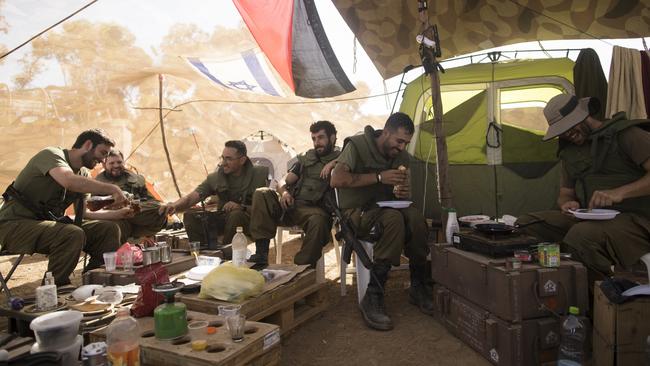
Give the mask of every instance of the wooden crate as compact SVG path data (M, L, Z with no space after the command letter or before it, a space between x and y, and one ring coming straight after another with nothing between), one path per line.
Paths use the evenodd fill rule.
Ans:
M119 269L119 268L114 271L108 272L103 268L98 268L87 272L82 276L82 284L97 284L109 286L118 285L126 285L132 283L137 283L134 271L124 271ZM189 270L196 265L195 258L185 253L172 253L173 262L164 265L170 276L176 274Z
M288 332L323 312L327 307L327 291L326 284L320 284L316 282L316 270L310 269L298 274L289 282L269 291L241 303L241 313L247 316L247 319L279 325L282 336ZM177 294L177 300L186 304L189 310L212 314L218 314L218 305L227 305L231 303L214 299L200 299L197 294Z
M629 302L621 304L611 304L600 288L600 282L596 282L594 288L594 314L593 337L593 357L596 366L628 366L645 364L646 358L646 339L650 334L650 297L641 297Z
M281 352L279 329L276 325L247 321L246 325L247 331L242 342L234 343L231 339L223 318L219 316L189 311L187 316L194 321L199 320L206 320L220 326L215 334L205 336L209 346L213 345L222 350L218 352L192 351L190 342L176 345L169 341L162 341L152 337L140 337L140 347L141 361L142 365L171 366L181 365L190 366L228 366L245 365L268 366L279 365ZM145 317L137 319L140 330L143 334L154 329L154 317ZM91 342L105 341L106 327L89 334Z
M0 335L0 341L2 344L1 348L8 351L8 361L16 360L16 358L24 356L30 353L30 351L34 343L34 339L30 337L19 337L14 334L10 334L3 332Z

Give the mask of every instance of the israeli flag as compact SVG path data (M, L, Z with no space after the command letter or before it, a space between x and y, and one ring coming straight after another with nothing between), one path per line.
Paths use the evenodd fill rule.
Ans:
M274 96L284 96L282 89L269 66L262 51L253 49L245 51L228 60L214 60L202 58L184 57L198 72L220 86L228 89Z

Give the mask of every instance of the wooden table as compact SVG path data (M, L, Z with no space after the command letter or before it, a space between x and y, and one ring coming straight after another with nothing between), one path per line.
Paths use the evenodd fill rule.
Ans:
M126 285L132 283L137 283L134 271L125 271L118 268L114 271L108 272L103 268L98 268L85 273L82 280L83 284L99 284L107 286L122 285ZM196 265L195 258L187 253L178 253L174 252L172 255L172 262L164 265L167 271L170 276L189 270ZM222 256L220 251L202 251L201 255L217 256L220 257Z
M241 303L241 313L251 320L274 324L278 325L283 336L293 329L323 312L327 307L327 291L326 284L316 282L316 270L308 269L297 275L290 281L258 296L247 300ZM218 314L218 306L232 304L228 302L214 299L200 299L197 294L177 294L177 300L186 304L189 310L210 314ZM268 267L273 268L274 264Z
M203 351L193 351L188 337L187 342L180 344L176 342L158 340L153 336L140 338L140 347L141 363L145 365L168 366L176 365L195 366L206 366L210 365L223 366L250 365L262 366L279 365L281 352L279 328L275 325L248 321L246 323L246 333L242 342L234 343L231 339L223 318L219 316L188 311L188 319L196 320L208 320L212 325L218 326L217 333L203 337L208 341L208 348ZM154 317L145 317L137 319L141 334L154 330ZM106 328L90 333L90 342L104 341Z

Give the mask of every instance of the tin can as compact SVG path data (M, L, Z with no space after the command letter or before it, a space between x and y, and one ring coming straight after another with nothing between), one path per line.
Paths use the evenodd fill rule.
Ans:
M559 245L550 243L541 243L538 248L539 264L545 267L560 267L560 250Z
M161 262L165 264L173 262L172 261L172 252L171 247L166 243L168 242L159 242L157 244L160 249L160 256Z
M96 343L91 343L82 348L81 356L82 358L82 366L108 366L107 353L107 346L105 342L94 342Z

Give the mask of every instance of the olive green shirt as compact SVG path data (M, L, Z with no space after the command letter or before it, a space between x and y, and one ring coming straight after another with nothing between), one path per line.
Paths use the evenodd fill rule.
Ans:
M97 175L95 179L102 182L117 185L123 191L133 194L134 198L140 200L141 208L144 209L156 209L160 206L160 202L154 198L147 188L146 181L143 176L124 169L124 173L118 177L113 177L109 175L104 171Z
M15 180L14 187L34 205L50 211L57 217L63 216L65 209L69 206L78 198L85 194L73 192L67 190L53 179L49 174L49 170L59 167L71 168L68 150L57 147L48 147L35 155L21 171ZM39 219L35 213L12 198L0 208L0 222L19 219ZM72 170L77 174L88 177L88 169Z
M212 195L217 195L219 198L219 208L223 207L225 203L230 201L245 205L250 205L252 201L252 195L257 188L268 186L268 168L263 166L254 166L249 159L242 168L242 173L238 176L231 174L225 174L221 166L217 171L210 174L207 177L195 190L199 194L201 201Z

